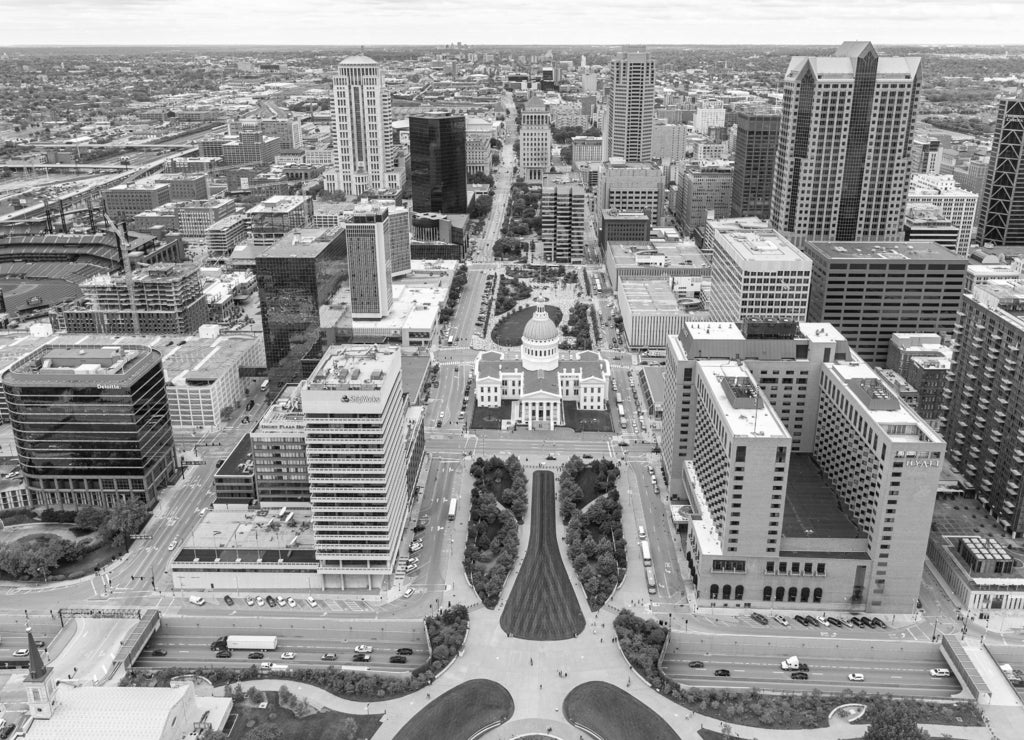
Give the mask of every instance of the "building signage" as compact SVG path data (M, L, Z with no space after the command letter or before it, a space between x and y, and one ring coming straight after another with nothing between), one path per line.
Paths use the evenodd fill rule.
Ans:
M910 459L905 462L905 467L940 467L940 460L936 459Z

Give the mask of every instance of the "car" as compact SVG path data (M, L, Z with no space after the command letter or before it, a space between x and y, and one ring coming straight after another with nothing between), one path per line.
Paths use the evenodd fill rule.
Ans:
M413 553L417 552L423 548L423 545L420 543L414 542L410 544L409 551Z
M245 600L246 605L250 607L254 606L256 604L256 600L252 597L246 597Z
M288 597L284 596L276 596L276 599L278 606L282 607L286 605Z
M318 601L311 596L307 596L306 601L311 608L318 608Z
M593 457L592 455L588 453L584 453L581 457L583 459L592 459Z
M934 668L929 670L930 677L949 677L951 674L950 670L945 668Z
M714 675L717 677L729 677L731 674L728 669L719 669L714 671Z
M762 625L768 625L769 623L768 618L761 614L756 612L751 614L751 618L756 622Z
M704 668L705 666L704 662L699 660L689 661L688 666L691 668L697 669Z
M791 679L796 680L809 680L809 673L802 671L798 671L790 674Z
M25 657L29 655L29 652L27 648L21 648L16 650L12 652L13 657Z
M551 461L558 460L556 456L552 454L548 454L545 459Z
M354 653L352 660L354 662L371 662L371 655L364 653Z
M795 621L802 626L807 626L807 623L805 618L801 615L796 615L794 618Z
M194 596L190 596L188 600L192 605L202 606L206 603L204 597Z
M419 566L416 562L411 564L407 564L405 568L405 573L411 573L419 569Z
M178 543L177 540L173 540L168 546L168 551L172 551L176 548Z
M856 682L863 682L865 679L864 674L858 673L850 673L847 677L849 681Z
M372 653L374 649L372 645L361 644L354 647L354 652L368 654Z
M841 620L835 617L828 617L827 622L833 626L838 627L846 627Z
M865 617L861 618L860 626L875 629L876 627L871 618Z
M409 587L403 592L402 597L403 598L409 598L415 593L415 589L411 587Z
M263 652L257 652L252 652L247 655L248 659L253 660L261 660L265 657Z
M263 596L257 596L255 600L257 605L260 607L266 606L266 602Z
M296 656L294 652L284 652L280 654L280 659L285 660L294 660Z
M216 654L216 658L232 658L232 651L225 649L223 650L219 650Z
M414 565L418 565L420 561L419 557L411 557L407 559L406 564L408 566Z
M270 607L277 607L277 599L271 595L266 596L266 604Z
M409 656L414 654L414 649L406 647L396 649L396 654L401 655Z
M16 725L12 723L0 722L0 738L7 738L15 731Z
M167 654L166 650L160 649L154 649L151 654L155 657L163 657L167 655Z
M389 663L403 664L407 662L407 657L403 655L393 655L389 657Z
M823 627L829 627L830 625L829 621L824 617L812 617L813 620L819 625Z
M223 599L225 603L229 606L233 606L234 602L233 598L229 595L224 595Z
M884 629L887 627L886 623L878 617L873 617L871 621L872 626Z
M288 606L292 608L296 608L297 607L297 603L294 598L288 596L287 601Z
M337 654L332 652L324 653L320 658L321 661L337 661Z
M789 626L789 621L784 617L780 615L774 615L773 618L774 620L783 626Z

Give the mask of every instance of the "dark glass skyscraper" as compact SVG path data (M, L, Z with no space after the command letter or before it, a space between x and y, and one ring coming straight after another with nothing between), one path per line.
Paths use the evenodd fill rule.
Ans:
M432 112L409 117L409 129L411 160L411 186L414 212L467 213L466 142L466 130L465 117L441 112Z
M731 215L735 217L755 216L766 220L770 213L774 167L781 120L781 110L767 107L752 107L738 111L734 173L732 184Z
M256 257L256 275L259 295L268 372L276 382L290 382L300 379L302 358L318 350L320 343L320 306L328 302L341 283L346 273L345 233L324 229L299 229L290 233Z
M153 505L158 489L172 482L175 474L175 451L160 353L148 347L123 345L114 347L76 346L44 346L15 364L3 377L15 444L29 494L36 505L111 506L134 499Z
M998 101L997 124L981 207L980 228L980 238L984 245L1024 247L1024 93L1019 92L1014 98L1005 98Z

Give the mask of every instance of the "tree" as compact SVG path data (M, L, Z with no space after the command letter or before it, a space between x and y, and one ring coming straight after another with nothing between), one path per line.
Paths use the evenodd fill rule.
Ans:
M100 529L105 523L109 514L108 510L90 506L86 506L79 510L75 517L74 523L76 528L92 531Z
M346 717L343 719L333 723L335 730L334 735L342 740L356 740L359 729L355 720L351 717Z
M573 163L572 146L563 146L560 151L560 155L562 160L565 164L570 165Z
M870 723L870 727L863 737L867 740L926 740L931 737L927 732L919 728L910 706L900 701L877 701L870 705L866 718Z
M280 729L274 725L264 724L256 727L245 735L245 740L282 740L283 736Z
M148 521L150 514L144 502L137 500L131 500L109 511L109 515L100 529L101 534L107 539L115 542L126 550L131 536L139 533Z

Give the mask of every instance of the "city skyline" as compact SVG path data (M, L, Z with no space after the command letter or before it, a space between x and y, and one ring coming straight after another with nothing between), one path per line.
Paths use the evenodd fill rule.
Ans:
M772 43L786 45L837 44L846 39L870 38L876 45L935 44L1018 44L1024 9L1007 2L980 3L964 15L961 5L945 0L905 0L897 4L869 0L847 8L832 0L818 0L808 3L791 0L735 0L723 8L673 8L648 0L632 3L630 15L623 14L621 4L601 0L588 4L588 13L529 0L507 11L494 8L483 9L464 0L444 0L432 4L429 15L411 0L385 0L368 6L349 3L311 7L299 15L278 12L278 5L260 0L250 3L228 2L212 5L193 0L178 3L171 15L163 4L142 0L112 3L101 0L47 0L27 6L10 0L0 0L7 33L0 35L0 44L29 41L54 45L268 44L333 45L350 39L373 45L493 44L495 24L500 24L502 40L521 37L532 45L597 45L616 44L683 45L687 43L723 45ZM747 21L741 25L722 23L723 14ZM408 15L408 24L395 23L396 16ZM613 13L617 19L613 25L603 20ZM470 28L464 21L471 16L477 23ZM160 39L147 38L158 28Z

